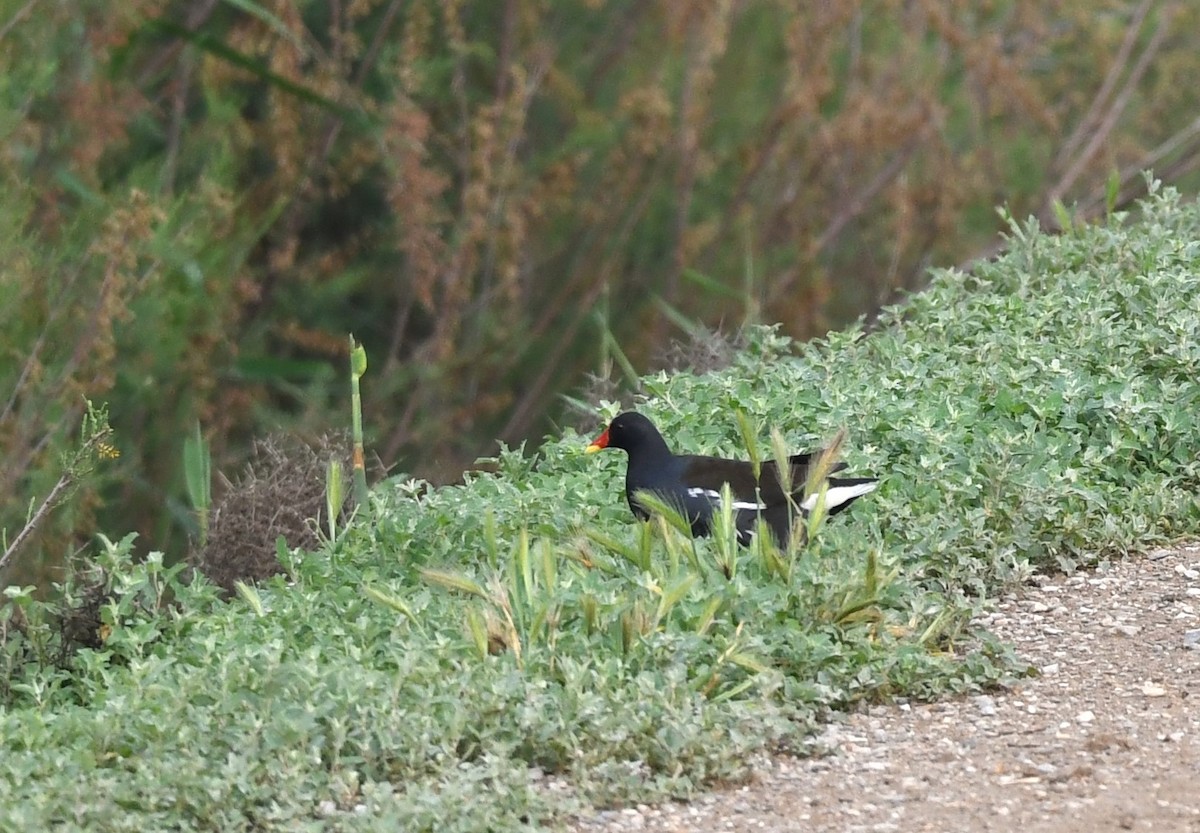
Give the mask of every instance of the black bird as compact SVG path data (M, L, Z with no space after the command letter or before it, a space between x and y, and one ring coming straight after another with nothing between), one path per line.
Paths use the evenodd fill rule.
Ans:
M635 412L625 412L615 417L607 428L585 449L589 454L608 448L618 448L627 451L626 498L633 513L644 521L650 513L635 500L638 491L652 492L664 502L677 508L690 522L693 536L705 536L711 533L713 513L719 510L722 485L729 483L739 544L747 545L753 536L759 515L763 518L780 546L787 547L791 532L789 497L782 488L775 461L763 462L757 482L751 463L708 456L673 454L655 425L647 417ZM878 481L874 478L829 478L825 505L829 516L838 513L859 497L874 490ZM805 516L814 507L816 496L805 499L804 490L810 467L819 459L821 451L791 455L791 501ZM847 465L839 461L830 471L840 471Z

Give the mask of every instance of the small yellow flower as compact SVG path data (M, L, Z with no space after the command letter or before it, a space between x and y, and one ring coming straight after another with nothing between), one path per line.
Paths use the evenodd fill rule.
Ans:
M120 452L118 448L106 442L100 442L97 446L97 453L100 458L110 460L120 458Z

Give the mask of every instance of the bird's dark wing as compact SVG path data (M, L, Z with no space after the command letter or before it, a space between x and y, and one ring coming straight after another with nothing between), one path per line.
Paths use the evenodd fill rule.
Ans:
M712 499L717 499L724 484L728 483L735 502L757 501L757 490L752 468L748 462L731 460L708 456L688 455L677 458L682 465L678 475L680 483L688 490L697 493L703 492L712 493Z
M803 496L805 486L812 469L817 463L823 451L816 451L794 455L789 458L791 469L791 494L795 499ZM771 498L770 503L782 502L783 493L779 486L777 468L774 460L763 465L764 494L770 494ZM843 470L848 466L844 461L837 461L829 469L830 474ZM766 487L766 483L772 487L769 493Z

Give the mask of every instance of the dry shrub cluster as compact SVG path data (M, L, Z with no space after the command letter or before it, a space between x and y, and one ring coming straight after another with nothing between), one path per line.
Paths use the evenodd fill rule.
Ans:
M326 490L326 473L331 460L339 462L348 475L350 463L349 445L344 436L326 436L311 444L292 437L273 437L254 443L252 458L237 481L226 484L225 494L212 510L206 544L191 558L193 565L228 593L235 591L235 582L253 583L280 573L283 569L277 558L277 540L282 537L288 546L315 550L321 543L321 525L327 523ZM349 509L349 491L347 487L343 510Z

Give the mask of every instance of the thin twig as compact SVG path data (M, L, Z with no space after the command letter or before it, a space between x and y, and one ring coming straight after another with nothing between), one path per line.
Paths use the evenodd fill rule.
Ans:
M1127 78L1121 91L1113 101L1104 117L1091 133L1089 140L1054 187L1049 191L1041 213L1045 215L1053 204L1061 200L1063 196L1075 183L1109 136L1126 107L1137 85L1149 67L1150 63L1165 38L1167 24L1164 16Z
M684 47L686 52L679 96L679 107L680 121L677 134L677 149L678 159L673 236L673 252L663 284L663 297L672 305L677 304L679 279L686 265L686 253L684 249L696 177L698 139L695 126L691 123L696 95L697 55L700 51L698 29L700 24L693 18L689 23Z
M877 174L872 181L868 183L844 203L842 210L828 223L813 245L813 253L822 252L842 231L848 223L862 213L873 198L898 176L928 133L927 129L910 139Z
M193 61L185 51L179 63L178 76L171 104L171 113L167 133L166 151L163 168L164 172L162 179L164 192L169 196L174 194L174 187L183 129L186 118L186 103L191 82Z
M1164 181L1176 181L1200 161L1200 116L1186 127L1172 136L1134 163L1127 166L1118 172L1119 187L1116 208L1123 207L1146 190L1143 177L1145 171L1152 170ZM1079 216L1086 220L1098 216L1107 209L1107 199L1101 188L1097 188L1092 195L1080 203ZM1160 163L1181 151L1185 151L1168 171L1159 170Z
M4 569L20 548L38 527L45 517L55 506L59 496L71 483L70 471L63 474L34 514L17 535L0 558L0 570Z
M541 358L541 369L535 378L525 386L522 396L499 435L504 442L515 443L525 435L537 408L542 405L545 394L554 373L561 370L562 357L573 343L578 331L591 315L591 311L611 277L610 272L613 267L611 263L596 269L591 285L572 294L574 317L561 329L556 329L554 342ZM636 202L629 206L622 225L610 241L614 249L619 250L642 220L649 201L651 188L646 187ZM646 182L653 181L653 177L647 177Z
M877 174L874 178L844 202L844 207L828 224L812 245L811 252L814 256L822 251L835 240L848 224L865 210L872 199L900 174L926 136L928 129L924 129L917 135L909 139ZM778 280L771 286L768 300L768 304L789 293L796 279L793 272L793 277L788 277Z
M175 57L185 47L185 41L180 38L172 38L152 58L145 62L135 81L136 86L142 87L150 83ZM188 32L195 33L205 24L216 8L220 0L199 0L190 7L183 25Z
M1093 125L1100 119L1100 115L1124 71L1136 42L1138 35L1154 0L1143 0L1130 22L1125 37L1101 86L1094 97L1087 112L1064 143L1057 156L1054 167L1061 168L1073 157L1083 139L1093 132Z
M0 30L0 42L20 23L23 18L27 16L39 0L30 0L21 9L17 10L9 20Z

